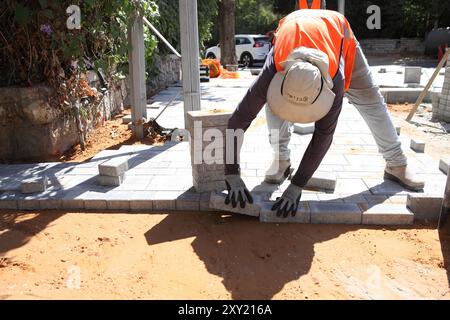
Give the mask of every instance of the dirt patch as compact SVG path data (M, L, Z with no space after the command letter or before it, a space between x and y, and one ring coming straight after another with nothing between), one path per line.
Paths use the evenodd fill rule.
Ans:
M450 299L449 283L450 265L450 237L438 234L433 225L418 225L406 229L334 225L288 225L262 224L252 218L215 214L161 214L149 215L62 213L58 212L31 213L0 213L0 256L3 262L0 268L0 298L59 299L143 299L382 299ZM34 230L32 235L22 230Z
M86 142L86 147L84 151L81 150L80 145L75 146L64 154L58 161L65 162L83 162L89 160L103 150L117 150L124 145L160 145L164 144L165 140L159 136L153 135L145 137L142 141L138 140L133 136L131 131L126 124L123 124L123 117L130 114L130 110L126 110L103 125L96 128L89 136Z
M393 105L387 105L395 123L401 127L402 134L408 135L409 137L423 140L426 144L426 148L425 152L438 161L439 159L450 157L450 136L449 132L450 128L450 124L431 121L432 115L432 110L430 105L425 104L420 106L411 122L405 120L414 105L412 104L397 104Z

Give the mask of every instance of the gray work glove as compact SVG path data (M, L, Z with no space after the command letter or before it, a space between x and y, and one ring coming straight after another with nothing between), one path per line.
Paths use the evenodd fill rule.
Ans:
M233 208L236 208L239 201L241 208L245 208L247 202L253 205L253 199L244 182L239 175L225 175L225 181L228 190L228 194L225 200L225 204L228 205L231 203Z
M299 203L301 198L302 192L302 188L299 187L291 183L280 198L277 198L276 203L272 206L272 211L277 211L277 216L279 217L283 216L284 218L288 218L289 213L294 217L296 216Z

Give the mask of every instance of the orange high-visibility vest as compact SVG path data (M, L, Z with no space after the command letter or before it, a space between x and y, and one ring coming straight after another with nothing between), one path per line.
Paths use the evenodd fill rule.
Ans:
M299 5L299 9L321 9L321 0L313 0L310 8L307 0L300 0Z
M335 11L327 10L297 10L281 20L275 34L274 42L274 58L277 71L282 71L281 62L285 61L293 50L301 46L320 50L328 55L329 61L329 74L333 79L337 73L339 68L341 53L345 63L344 71L345 81L345 90L347 91L350 85L356 52L356 40L354 36L349 23L343 15Z

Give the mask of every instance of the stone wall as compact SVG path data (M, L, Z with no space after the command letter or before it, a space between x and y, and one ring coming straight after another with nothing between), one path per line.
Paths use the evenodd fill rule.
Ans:
M53 159L60 156L66 151L79 142L79 137L75 119L73 115L64 113L58 108L50 105L49 96L53 93L47 86L35 86L33 87L12 87L0 88L0 162L23 161L43 161ZM82 121L88 135L95 127L123 109L123 100L126 95L125 79L112 82L109 91L93 113L93 117ZM97 81L95 76L90 76L91 85L95 85Z
M432 104L433 102L433 120L437 121L450 122L450 58L449 56L445 70L445 75L443 87L441 93L434 98Z
M157 76L147 79L147 96L149 97L155 94L164 89L169 85L174 83L180 81L181 77L181 59L172 54L157 58L159 59L156 62L156 69L160 71Z
M416 38L402 38L398 39L364 39L360 40L361 47L366 54L398 54L405 53L424 54L425 50L425 45L422 39Z

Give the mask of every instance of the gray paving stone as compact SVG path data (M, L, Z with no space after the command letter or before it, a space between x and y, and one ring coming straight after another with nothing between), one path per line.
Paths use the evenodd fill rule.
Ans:
M48 183L48 178L44 176L45 177L36 177L24 180L21 184L21 192L24 194L43 192L46 190Z
M113 176L99 175L97 179L98 179L98 181L99 185L104 186L110 186L112 187L119 186L123 183L125 179L125 175L122 175L117 177Z
M210 193L211 192L205 192L207 193L202 193L200 194L199 205L199 210L202 212L209 212L212 210L209 205Z
M18 209L18 205L16 200L4 200L0 199L0 209L5 210L16 210Z
M310 134L314 133L315 129L315 125L314 123L306 124L296 124L298 123L294 124L294 131L295 133L303 135Z
M62 200L60 199L55 199L49 198L51 199L43 199L39 201L40 203L40 209L43 210L58 210L62 209Z
M300 202L297 212L296 216L292 217L290 214L287 218L277 217L276 212L271 210L272 207L275 202L262 202L261 205L261 209L259 219L260 217L260 222L269 223L290 223L309 224L311 216L310 214L310 210L306 202Z
M362 213L360 208L357 204L349 203L337 203L315 202L309 202L309 206L311 211L311 223L316 224L361 224L362 220Z
M314 174L314 175L308 182L305 187L305 188L309 189L322 190L330 191L334 191L334 190L336 186L336 175L333 173L326 173L328 172L320 173L321 172Z
M131 200L130 203L130 210L139 212L140 211L152 211L153 209L153 200L139 200L135 199L137 200Z
M176 200L179 196L183 194L183 192L179 191L158 191L154 193L153 198L153 211L172 211L176 210Z
M40 202L39 200L35 200L27 199L24 198L22 199L17 200L19 210L30 211L35 211L40 210Z
M200 209L200 204L199 206L200 198L200 194L196 193L184 193L176 199L176 210L179 211L199 211Z
M107 205L107 209L113 211L130 211L130 200L115 200L109 199L106 201Z
M364 225L412 225L414 222L414 214L408 210L406 206L402 205L388 204L382 204L371 207L367 211L363 212L362 221Z
M450 159L441 159L439 163L439 170L443 172L443 173L447 175L449 171L450 165Z
M123 176L128 169L128 156L124 156L120 157L114 158L103 163L98 165L99 174L102 176L118 177Z
M68 199L65 198L61 199L61 208L65 210L84 210L85 208L84 204L84 200L80 199Z
M84 206L86 210L102 210L100 211L108 210L107 202L106 200L94 199L88 199L84 200Z
M422 220L437 221L439 217L441 210L443 198L442 196L438 196L415 194L408 194L407 199L407 206L415 215L416 219Z
M229 212L250 216L259 217L261 208L257 203L251 204L248 203L243 210L239 205L235 208L230 205L225 205L224 200L225 202L226 194L224 193L211 192L209 205L211 209Z
M131 115L127 115L122 118L122 123L125 124L130 124L132 121L132 117Z
M425 143L423 141L419 140L412 139L411 142L411 146L410 144L411 149L418 153L424 153L425 149Z

